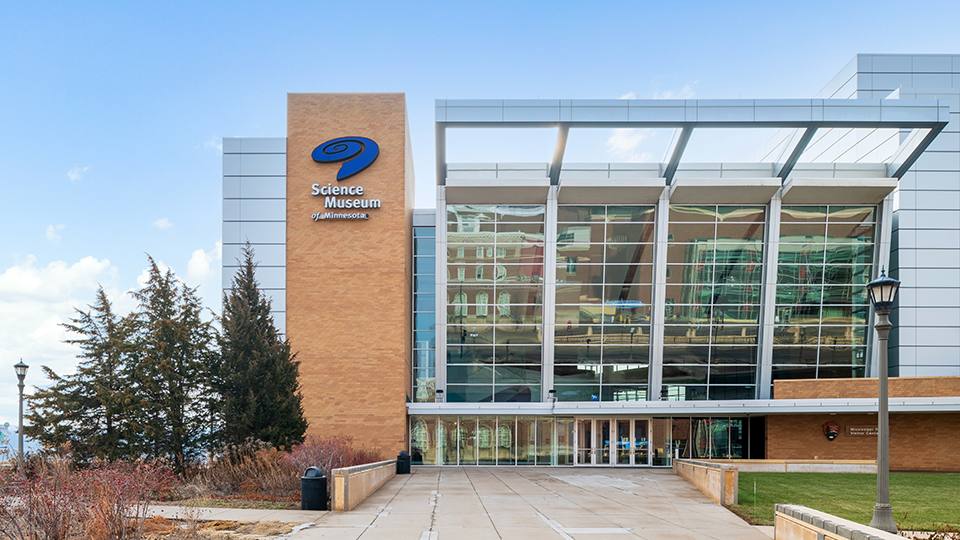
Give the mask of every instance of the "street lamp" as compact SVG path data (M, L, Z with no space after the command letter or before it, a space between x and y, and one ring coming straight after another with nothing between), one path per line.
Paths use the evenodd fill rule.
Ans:
M877 501L870 526L882 530L895 534L897 529L889 502L889 434L888 411L888 377L887 344L889 332L892 327L888 317L900 285L900 281L890 278L881 270L881 277L865 285L876 314L875 328L879 338L879 389L877 481Z
M22 467L23 461L23 404L24 380L29 366L23 363L22 359L18 363L14 365L15 371L19 381L18 387L19 389L19 407L18 442L19 461Z

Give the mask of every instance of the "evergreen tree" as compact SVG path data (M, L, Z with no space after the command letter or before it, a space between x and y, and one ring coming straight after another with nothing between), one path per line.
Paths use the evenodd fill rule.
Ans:
M85 312L77 310L77 317L63 327L83 337L65 341L80 346L81 352L76 374L62 377L46 366L42 366L45 374L53 383L49 388L37 390L30 398L29 426L23 428L26 434L48 446L57 447L69 442L78 461L86 461L94 457L111 460L129 456L127 409L131 402L123 372L130 352L126 342L129 334L129 321L117 318L102 287L96 292L96 302Z
M299 363L291 352L290 344L279 332L270 313L272 301L262 293L255 276L257 266L252 248L248 242L243 251L239 270L233 279L229 293L224 295L218 387L223 425L222 436L224 443L239 443L250 437L271 443L276 447L289 447L303 438L307 425L303 415L302 402L298 379Z
M149 279L144 288L132 294L139 302L139 309L133 320L134 335L131 345L137 356L133 362L128 363L126 374L135 397L133 403L136 407L135 426L140 433L138 439L142 454L168 458L177 472L183 472L186 464L200 456L202 446L209 441L211 427L208 406L212 380L210 366L215 362L214 333L210 322L201 320L202 308L195 289L180 282L171 271L161 272L154 260L149 256Z

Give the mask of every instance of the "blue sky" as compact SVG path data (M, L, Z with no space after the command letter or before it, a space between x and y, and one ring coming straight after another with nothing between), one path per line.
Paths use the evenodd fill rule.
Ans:
M0 422L16 423L16 382L11 365L21 358L32 367L27 382L41 385L40 364L69 373L77 361L58 324L91 301L98 283L104 285L122 312L133 307L127 291L137 287L149 253L200 290L210 308L218 308L222 136L284 136L287 92L406 92L417 176L417 207L432 207L434 176L433 100L448 98L616 98L623 97L810 98L858 52L958 53L957 23L960 6L955 2L926 2L908 7L902 2L738 2L272 2L0 2L0 231ZM501 139L495 134L451 134L449 161L549 161L553 138L546 130L525 139ZM657 138L600 131L572 135L568 161L661 160ZM736 142L705 139L686 158L710 160L720 147L728 161L744 160L764 138L759 135Z

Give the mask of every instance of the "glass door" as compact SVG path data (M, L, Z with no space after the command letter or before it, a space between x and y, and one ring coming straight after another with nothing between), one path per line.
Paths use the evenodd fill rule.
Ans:
M595 453L596 458L595 465L609 465L613 464L615 450L611 443L617 442L611 437L615 435L611 430L611 420L607 419L596 419L594 432L597 438L595 446L597 450Z
M634 421L634 430L632 452L633 464L640 466L650 466L649 441L649 421L645 419L638 419Z
M577 465L593 465L594 450L593 435L593 419L576 419L576 451Z
M631 457L633 446L631 443L631 427L632 421L628 419L616 419L616 465L631 465L632 461Z

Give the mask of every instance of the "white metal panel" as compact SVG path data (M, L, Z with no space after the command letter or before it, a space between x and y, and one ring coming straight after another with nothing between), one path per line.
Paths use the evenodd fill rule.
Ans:
M239 222L222 222L222 242L225 244L230 243L235 244L240 242L240 226Z
M285 154L286 150L286 138L243 138L241 141L243 153L276 153Z
M224 176L222 181L223 189L223 198L240 198L240 177L228 177Z
M228 154L224 153L222 157L222 174L225 176L235 176L240 175L240 163L241 159L239 154Z
M258 267L256 271L256 278L260 284L261 288L266 289L285 289L285 267Z
M224 199L222 202L222 221L236 221L240 220L240 201L237 199Z
M263 243L284 244L286 239L286 222L239 222L240 226L239 235L239 242Z
M240 177L240 196L243 198L273 198L286 199L286 177ZM304 186L304 189L309 189L309 186Z
M286 154L240 154L241 159L240 166L240 173L244 176L282 176L286 174Z
M286 201L279 199L243 199L239 201L239 214L244 221L286 221Z

